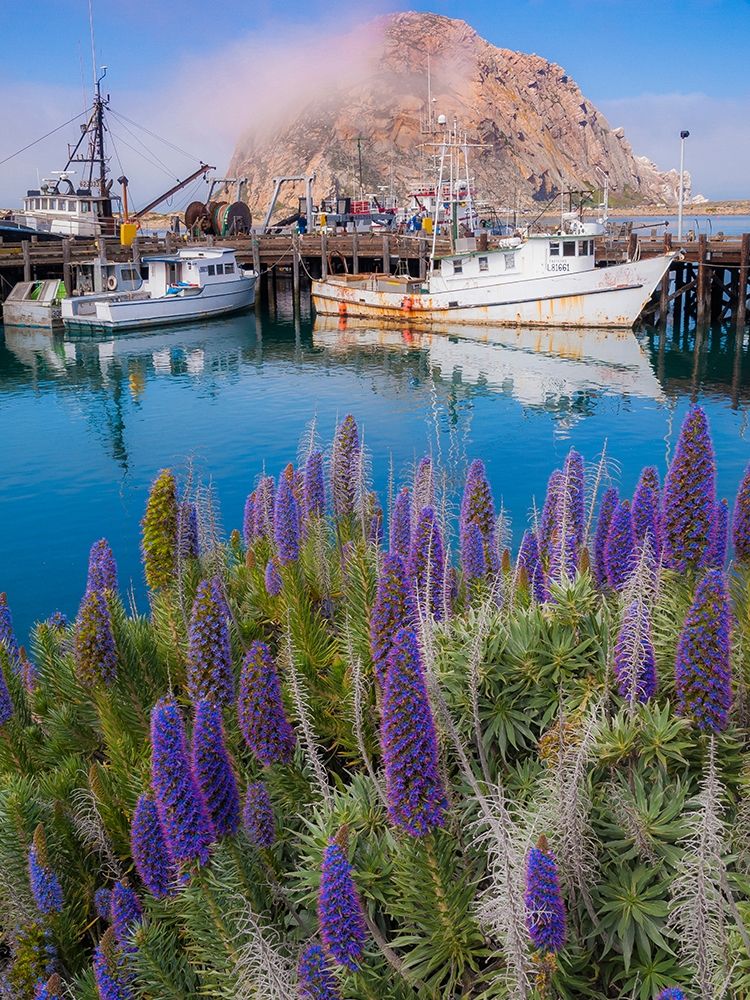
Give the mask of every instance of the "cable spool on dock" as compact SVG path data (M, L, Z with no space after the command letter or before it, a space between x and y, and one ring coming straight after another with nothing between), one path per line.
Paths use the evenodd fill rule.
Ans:
M185 212L185 224L188 231L219 236L227 236L247 234L251 231L252 217L248 206L243 202L238 201L231 203L224 201L204 203L196 201L189 204Z

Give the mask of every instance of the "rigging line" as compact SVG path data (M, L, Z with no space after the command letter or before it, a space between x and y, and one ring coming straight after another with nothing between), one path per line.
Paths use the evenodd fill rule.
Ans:
M114 133L110 127L109 131L110 135L114 137L116 135L120 142L122 143L138 155L139 155L153 166L165 173L166 176L171 180L180 180L177 178L162 165L150 158L147 154L128 143L121 135Z
M93 0L88 0L89 25L90 31L90 37L92 64L92 76L94 89L96 89L97 74L96 69L96 59L95 38L94 29L93 6Z
M173 143L136 122L124 115L110 108L110 112L120 118L145 132L149 135L175 150L192 159L196 159L200 161L201 158L190 153Z
M151 156L155 159L170 176L176 176L169 166L162 161L155 152L142 141L128 126L122 119L121 116L117 116L119 122L132 138L136 142Z
M91 114L92 108L89 108L84 111L80 112L72 118L48 132L44 135L34 140L10 155L0 161L0 166L34 146L45 139L71 124L83 116Z
M113 133L109 128L109 132L114 152L120 171L121 176L125 176L125 171L123 167ZM128 210L137 210L135 204L128 204Z

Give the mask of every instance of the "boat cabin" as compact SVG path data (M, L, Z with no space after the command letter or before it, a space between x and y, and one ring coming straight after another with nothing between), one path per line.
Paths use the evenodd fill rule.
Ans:
M431 291L444 290L469 284L495 284L498 280L516 281L526 278L587 271L595 268L595 249L593 236L587 232L583 234L533 235L525 239L518 237L501 241L499 246L481 250L476 249L476 241L472 239L459 241L457 253L436 260L431 277Z
M209 247L205 249L185 248L175 254L143 257L143 264L148 267L148 276L143 285L152 297L198 292L205 287L235 282L241 274L241 269L237 263L234 249Z
M49 180L45 179L38 190L30 189L23 200L23 208L13 216L16 222L44 232L51 232L63 236L95 237L102 232L112 232L114 227L113 207L114 196L100 196L87 187L75 187L68 172L60 172L59 176Z

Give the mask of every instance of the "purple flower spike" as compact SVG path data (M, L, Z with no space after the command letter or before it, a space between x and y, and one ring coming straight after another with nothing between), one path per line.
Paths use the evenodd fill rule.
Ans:
M248 495L245 504L243 514L243 538L245 546L249 547L252 543L255 537L256 525L255 507L256 495L255 490Z
M564 479L562 471L558 469L553 471L549 479L545 500L542 510L538 530L538 538L540 555L545 565L549 565L553 547L553 542L558 525L559 506L564 484Z
M301 1000L341 1000L342 996L334 973L330 963L323 949L318 944L310 944L301 954L298 965L298 972L299 994Z
M112 890L106 887L100 887L94 891L94 907L99 918L108 922L111 920L111 912Z
M255 640L246 655L243 665L238 698L238 712L239 724L246 742L257 758L266 766L276 763L287 763L291 760L296 743L295 733L287 718L281 695L281 688L276 668L268 648L264 643Z
M645 607L636 601L631 604L625 609L615 645L614 654L614 671L621 697L629 701L645 702L656 693L656 680L655 657L650 619Z
M326 950L336 963L352 971L357 971L366 938L366 926L361 901L352 877L352 869L341 847L335 840L331 840L325 850L323 856L318 901L318 917L321 935Z
M11 719L14 713L14 706L3 670L0 667L0 727ZM31 662L24 658L23 663Z
M93 590L100 591L108 590L117 592L117 566L111 549L106 539L101 539L92 545L89 556L88 573L86 589L87 594Z
M255 536L260 538L271 539L273 535L273 520L275 497L275 480L269 476L262 476L256 488L255 493L254 515L255 519Z
M211 699L222 705L230 704L234 697L234 678L232 666L232 655L228 621L228 610L219 579L201 581L198 587L192 609L189 629L187 659L187 685L190 698L194 702L204 699Z
M413 491L415 512L419 513L425 506L435 506L435 493L433 463L430 457L425 456L419 462L414 475Z
M444 824L447 799L440 774L437 742L433 718L425 687L420 652L415 633L405 627L396 634L389 657L382 701L382 716L380 736L384 762L389 815L392 822L411 836L421 837Z
M619 503L612 516L604 551L604 559L607 581L610 587L618 592L622 590L634 567L635 542L630 504L626 499Z
M111 913L112 927L118 945L123 953L131 953L136 950L131 941L133 932L143 919L143 912L141 904L135 891L128 885L118 881L114 886L111 893Z
M559 883L556 859L549 849L546 838L541 837L537 845L529 851L526 868L526 881L525 902L527 927L531 940L535 947L546 953L557 953L564 947L566 936L566 914Z
M318 451L312 451L307 459L304 471L304 510L307 518L320 518L324 516L326 507L324 474L322 454Z
M698 584L693 602L682 629L677 648L675 675L678 713L692 719L702 731L718 733L726 729L732 697L730 651L731 611L726 580L722 570L710 569Z
M398 554L405 562L408 558L411 545L411 497L407 487L403 487L399 492L394 503L391 518L389 535L390 549L391 553Z
M358 429L354 418L351 414L346 416L337 428L334 439L331 469L333 504L336 516L340 518L352 516L356 509L361 473L361 452Z
M487 570L484 541L481 531L477 523L473 522L468 525L461 538L461 565L465 580L469 582L485 578Z
M672 987L663 990L658 994L657 1000L685 1000L685 994L680 988Z
M46 624L51 628L61 631L67 629L69 625L69 621L66 615L57 609L46 621ZM4 595L0 595L1 599Z
M162 898L169 893L172 867L154 799L150 795L142 794L139 798L134 811L131 828L131 852L136 869L146 889L156 898Z
M518 556L518 566L525 569L532 595L539 604L548 600L547 583L543 566L541 562L536 534L528 529L523 536Z
M612 517L619 503L618 489L612 487L607 489L602 498L594 541L594 550L593 571L597 585L602 589L607 586L607 578L605 553L607 540Z
M408 581L402 559L397 554L388 554L383 558L376 597L372 609L370 620L370 642L373 661L377 677L381 687L384 683L388 656L396 633L411 622L413 612Z
M238 829L240 820L240 803L235 776L226 746L221 710L213 701L199 701L195 707L195 717L192 746L192 765L193 773L212 821L217 836L234 835Z
M300 540L300 523L298 506L291 487L286 477L282 477L277 492L274 510L274 536L279 560L282 565L287 565L297 560L299 556Z
M105 933L94 951L93 964L94 976L100 1000L134 1000L134 995L128 984L128 975L124 967L123 957L118 948L113 929L109 928Z
M276 840L276 826L273 808L269 794L264 783L259 781L248 785L246 793L243 814L243 826L250 842L260 848L270 848Z
M271 597L277 597L281 592L283 583L277 562L273 557L267 563L264 576L264 581L267 594Z
M53 973L46 982L40 979L35 986L34 1000L63 1000L63 985L58 973Z
M432 614L437 621L443 618L444 608L444 580L445 570L443 540L433 507L426 507L420 512L412 541L407 570L414 597L415 608L423 613Z
M117 672L117 657L108 603L102 591L94 589L85 595L75 623L74 640L74 654L78 676L83 683L89 685L97 683L111 684L115 679Z
M696 406L685 418L673 460L666 476L663 499L663 545L666 566L680 573L696 569L700 566L711 543L714 527L715 489L716 470L714 452L706 415L702 408Z
M632 509L633 525L635 540L640 548L647 538L651 549L657 563L661 554L661 502L658 473L655 467L651 466L643 469L633 497Z
M732 527L732 538L735 557L738 563L747 566L750 562L750 464L748 464L736 497Z
M467 474L461 508L459 530L462 535L470 523L477 524L486 542L493 537L495 524L494 503L491 489L486 476L484 463L480 460L475 460L471 463Z
M705 567L723 569L727 558L728 531L729 513L728 503L727 499L722 499L717 505L715 512L714 525L714 532L710 547L706 551L704 559Z
M2 592L0 595L0 647L4 648L14 669L18 669L19 661L19 647L14 632L11 612L8 606L6 593Z
M567 455L563 471L563 477L567 487L569 500L568 507L570 526L573 535L576 552L584 544L586 519L585 506L585 478L583 457L575 449L571 449Z
M176 703L166 698L157 702L152 711L151 724L152 754L151 780L158 815L170 858L177 866L208 861L210 846L214 838L214 831L190 765L187 743L182 716Z
M45 917L63 910L63 895L61 885L57 875L50 865L47 853L47 845L43 827L40 823L35 829L29 854L28 866L31 891L38 910Z
M180 503L178 511L178 554L182 560L199 557L199 531L197 509L194 503L188 500Z

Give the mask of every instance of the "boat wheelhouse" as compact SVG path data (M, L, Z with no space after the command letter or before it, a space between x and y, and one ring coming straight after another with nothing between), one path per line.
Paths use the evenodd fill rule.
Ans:
M113 201L118 200L110 196L102 197L87 187L75 187L72 180L73 172L63 170L53 179L43 181L38 190L28 190L23 202L23 208L13 215L13 222L40 232L66 237L95 238L101 234L114 232Z
M62 302L62 319L66 329L75 330L123 329L193 321L242 310L251 307L255 300L256 272L242 268L237 262L234 249L209 247L205 248L183 248L178 253L146 257L141 261L148 273L139 288L129 291L72 297Z

